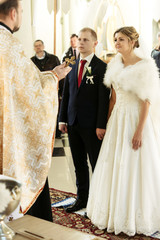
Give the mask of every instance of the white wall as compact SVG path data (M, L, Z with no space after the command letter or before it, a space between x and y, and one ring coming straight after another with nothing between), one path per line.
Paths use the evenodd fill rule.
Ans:
M64 50L68 48L70 44L70 35L73 33L78 33L80 29L87 26L95 29L101 32L101 24L105 14L105 11L107 11L107 0L94 0L88 1L84 0L58 0L57 25L57 43L56 54L60 59ZM47 51L53 53L54 39L54 17L53 6L54 0L23 0L23 6L24 10L23 15L23 23L20 31L15 35L20 39L24 46L26 53L29 57L33 55L33 41L39 38L43 40ZM160 16L160 0L117 0L119 6L124 20L125 25L130 25L134 26L141 35L147 44L148 48L152 49L152 20L153 18L157 21ZM69 4L65 6L69 7L70 5L70 9L66 15L62 9L62 3L66 3Z
M26 55L30 58L34 53L33 46L33 42L37 39L41 39L43 40L45 44L45 48L48 52L53 53L54 43L54 14L53 9L54 7L53 0L23 0L22 2L23 10L23 14L22 25L20 29L15 35L22 43L24 47Z
M107 34L105 29L106 25L102 26L101 24L104 19L104 10L107 11L107 3L106 5L107 0L94 0L90 1L80 0L67 0L71 2L70 3L71 8L67 15L62 13L62 17L64 26L62 30L62 35L64 41L62 45L62 50L68 48L69 44L69 38L72 33L78 33L81 28L86 27L90 27L101 33L99 36L101 36L99 40L103 42L104 48L105 46L104 41L108 41L106 39ZM159 0L151 0L153 1L147 0L117 0L118 6L119 4L120 11L124 20L124 25L134 26L143 38L146 40L148 48L152 49L152 29L153 7L154 4L154 10L156 5ZM111 38L113 36L108 36Z
M139 33L149 51L151 51L152 47L152 26L153 8L152 8L154 0L150 1L151 0L133 0L135 1L129 0L119 0L119 5L122 12L122 14L124 18L125 25L132 26L134 26Z
M19 31L15 33L15 36L22 42L25 52L28 57L32 56L33 50L33 41L32 34L31 17L31 0L23 0L22 2L23 12L22 23L21 27Z
M54 5L50 5L51 3L50 1L44 0L32 0L32 5L33 23L33 40L41 39L44 42L46 51L53 53L54 47Z
M133 0L135 1L129 0L118 0L126 25L131 25L135 27L144 41L148 51L152 51L151 50L153 46L153 40L152 21L153 19L157 21L160 19L160 0Z

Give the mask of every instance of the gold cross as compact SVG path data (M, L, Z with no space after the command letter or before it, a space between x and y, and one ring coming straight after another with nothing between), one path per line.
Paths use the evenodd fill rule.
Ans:
M73 64L77 63L75 61L75 56L73 56L69 59L70 58L65 58L66 66L66 67L70 65L69 64L75 65Z

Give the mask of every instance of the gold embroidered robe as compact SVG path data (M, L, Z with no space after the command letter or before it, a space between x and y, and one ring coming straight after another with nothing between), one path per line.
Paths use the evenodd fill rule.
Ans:
M57 87L58 81L52 72L47 72L41 73L31 60L26 58L21 44L9 31L3 28L0 28L0 173L18 179L22 184L22 193L21 204L22 212L25 213L32 205L42 190L46 180L51 160L51 152L52 138L56 123L58 104Z

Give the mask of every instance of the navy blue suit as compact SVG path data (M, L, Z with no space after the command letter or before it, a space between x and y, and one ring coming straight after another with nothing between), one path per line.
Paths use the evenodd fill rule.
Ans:
M155 60L156 64L159 70L159 74L160 72L160 50L158 50L154 49L154 51L153 49L151 55Z
M59 122L64 122L68 124L68 131L69 141L70 145L76 173L77 192L78 198L83 199L86 203L88 198L89 182L89 174L87 160L87 153L91 164L93 171L95 166L98 156L101 145L101 141L97 138L96 133L96 128L106 129L107 117L109 105L109 98L110 90L106 88L103 84L103 80L106 69L106 64L94 55L90 63L91 71L91 75L93 76L93 80L94 84L91 84L90 80L87 80L87 71L82 80L80 87L78 89L78 71L79 59L77 60L75 65L72 66L72 71L66 76L64 87L59 117Z

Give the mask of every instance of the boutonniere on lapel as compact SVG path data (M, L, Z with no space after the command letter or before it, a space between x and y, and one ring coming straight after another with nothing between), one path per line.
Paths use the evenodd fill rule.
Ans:
M92 72L91 66L87 66L89 67L86 67L86 84L94 84L94 80L93 82L94 75L93 77Z

